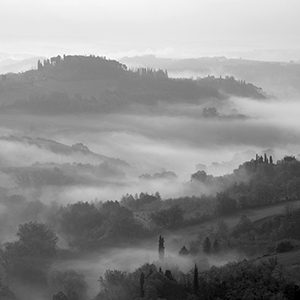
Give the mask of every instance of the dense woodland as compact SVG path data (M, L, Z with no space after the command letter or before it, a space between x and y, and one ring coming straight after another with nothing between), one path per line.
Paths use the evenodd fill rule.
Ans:
M3 232L11 225L9 220L17 210L19 220L25 220L18 228L15 241L4 243L1 248L1 299L16 299L12 290L19 285L27 285L42 289L49 299L53 296L54 300L69 299L87 299L87 284L82 274L72 270L53 271L51 267L56 260L66 260L93 251L103 251L111 247L138 246L148 239L153 239L166 229L173 230L187 226L201 224L208 220L221 220L208 231L199 231L198 238L178 250L178 255L195 265L189 272L181 271L171 258L167 256L163 237L160 237L157 261L152 264L145 264L132 273L109 269L100 280L100 292L95 299L244 299L257 299L258 295L264 299L299 299L299 288L273 256L263 261L254 260L266 252L268 255L298 250L299 246L300 209L293 206L291 201L298 199L299 192L300 162L294 157L288 156L276 162L265 155L244 163L231 174L221 177L214 177L201 171L191 175L191 184L205 184L222 186L222 191L216 194L174 199L161 199L159 192L154 194L142 193L134 195L125 195L119 201L93 202L79 202L62 206L54 203L47 205L39 201L28 202L24 196L17 195L9 196L2 189L1 204L7 208L7 218L1 218ZM243 213L245 209L275 204L279 202L287 202L286 209L281 214L253 223ZM250 260L232 263L219 267L209 268L208 259L217 259L234 252ZM242 214L239 223L231 229L221 217L238 212ZM147 213L148 227L136 217L137 212ZM65 240L67 247L58 246L59 240Z

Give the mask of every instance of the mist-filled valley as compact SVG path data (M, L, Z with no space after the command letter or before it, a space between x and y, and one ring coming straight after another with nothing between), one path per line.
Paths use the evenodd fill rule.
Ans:
M255 295L262 295L263 299L298 299L300 278L299 274L300 150L299 94L295 87L286 92L287 86L300 78L295 70L283 83L271 81L266 91L259 82L262 77L265 85L269 72L262 73L260 66L247 77L249 65L236 61L231 73L212 75L213 62L208 73L196 78L182 78L173 74L176 69L168 60L155 61L156 65L148 65L141 58L127 67L125 58L120 62L97 56L66 55L49 58L38 58L36 67L25 72L3 74L0 83L0 242L1 248L0 299L33 300L184 299L257 299ZM196 72L182 61L183 67L178 71ZM299 64L290 62L296 70Z

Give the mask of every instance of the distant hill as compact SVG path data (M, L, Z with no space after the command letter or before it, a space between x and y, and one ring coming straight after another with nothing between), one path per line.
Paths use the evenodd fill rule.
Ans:
M146 68L128 69L126 65L114 60L109 60L104 57L86 56L57 56L43 61L39 60L37 64L37 69L18 74L10 73L2 76L0 84L0 102L2 106L1 111L17 110L22 112L54 114L86 112L93 113L116 111L127 109L132 105L155 105L161 101L171 103L202 103L210 99L223 100L233 96L261 99L267 99L262 90L252 84L237 80L233 77L217 78L211 76L197 80L187 79L177 79L169 78L167 71L162 69Z
M49 139L25 137L7 136L0 137L0 141L9 142L18 145L18 147L36 147L42 150L50 152L56 154L62 155L66 157L71 156L76 156L76 163L81 161L79 157L85 158L84 162L94 162L94 164L98 164L102 163L106 161L114 165L122 167L129 167L129 164L123 160L117 158L113 158L92 152L87 146L81 143L77 143L71 146L66 145Z
M62 187L71 186L109 186L120 185L126 178L127 172L131 170L131 166L125 161L117 158L113 158L92 152L86 145L79 143L69 146L49 139L11 136L7 137L2 136L0 139L1 148L10 149L11 151L0 150L0 176L6 178L10 178L10 182L14 183L14 189L23 188L33 188L41 189L48 186Z
M158 58L153 55L144 55L146 56L124 57L120 61L132 67L167 68L171 77L194 77L211 75L216 77L223 76L233 76L239 80L244 80L260 87L269 94L279 97L295 97L300 95L300 61L292 61L288 63L284 62L269 62L239 59L228 59L225 57L207 57L187 59L180 59Z

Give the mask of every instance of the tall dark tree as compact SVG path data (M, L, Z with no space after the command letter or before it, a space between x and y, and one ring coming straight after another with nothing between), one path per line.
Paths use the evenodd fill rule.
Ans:
M159 244L158 249L159 255L159 259L161 262L164 258L164 249L165 251L164 242L164 238L161 236L159 236Z
M142 299L145 295L144 288L145 278L145 274L142 272L140 276L140 296Z
M194 294L197 295L199 291L199 280L198 276L199 277L197 264L195 264L194 270L193 285L194 290Z
M273 158L271 154L269 160L270 164L273 164Z

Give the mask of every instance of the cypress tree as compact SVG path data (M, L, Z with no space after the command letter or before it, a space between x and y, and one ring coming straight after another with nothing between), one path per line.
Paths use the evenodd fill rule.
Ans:
M199 283L198 276L199 278L198 273L198 269L197 264L195 264L194 271L193 285L194 289L194 294L197 295L199 290Z

